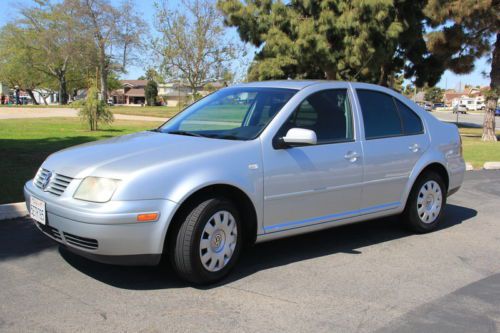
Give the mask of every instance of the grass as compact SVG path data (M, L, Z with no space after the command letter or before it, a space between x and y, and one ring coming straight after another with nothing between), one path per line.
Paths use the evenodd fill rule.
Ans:
M78 118L40 118L38 119L18 119L0 120L0 185L0 204L20 201L24 201L22 191L24 182L33 177L38 168L48 155L64 148L87 142L104 139L153 128L161 124L161 120L154 122L124 121L116 120L112 126L103 127L100 131L94 132L87 131ZM485 161L500 161L500 142L481 142L482 128L459 128L462 136L465 160L471 163L476 168L481 168ZM229 121L237 119L228 114L224 120Z
M100 131L92 132L88 131L77 118L41 118L39 119L20 119L0 120L0 185L0 204L23 201L23 185L27 180L32 178L43 161L52 153L64 148L87 142L104 139L153 128L161 124L161 119L159 122L115 121L112 126L103 127Z
M146 106L142 107L128 106L114 106L109 109L115 114L135 115L144 116L158 117L165 118L170 118L176 115L179 111L179 107L155 106Z
M482 134L482 128L469 128L463 127L459 129L462 138L463 144L464 159L468 162L472 164L474 168L482 168L485 162L490 161L500 161L500 141L497 142L484 142L481 140ZM497 138L500 140L500 136Z
M115 114L135 115L144 116L167 118L171 118L179 112L179 107L155 106L146 106L142 107L138 106L113 106L109 109ZM5 109L12 108L40 109L58 109L62 108L66 109L75 108L70 105L23 105L19 106L13 105L1 105L0 107Z

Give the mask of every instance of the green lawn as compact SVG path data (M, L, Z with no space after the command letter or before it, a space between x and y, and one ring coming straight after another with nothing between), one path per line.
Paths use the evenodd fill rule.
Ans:
M109 108L113 113L118 114L133 115L148 116L166 118L171 118L179 112L179 107L155 106L146 106L142 107L138 106L113 106ZM1 105L0 107L5 109L12 108L42 109L47 109L72 108L72 105L24 105L20 106L12 105L9 106L5 105Z
M485 142L481 141L482 132L482 128L459 128L463 142L464 159L468 162L472 164L474 168L482 168L486 161L500 161L500 141L497 142ZM500 136L498 136L499 140L500 140Z
M179 111L179 107L155 106L146 106L142 107L128 106L114 106L109 109L115 114L135 115L168 118L175 116Z
M33 177L38 168L48 155L61 149L83 143L112 137L154 128L163 122L115 121L112 126L108 126L97 132L89 132L77 118L43 118L41 119L22 119L0 120L0 185L0 204L23 201L22 193L24 182Z

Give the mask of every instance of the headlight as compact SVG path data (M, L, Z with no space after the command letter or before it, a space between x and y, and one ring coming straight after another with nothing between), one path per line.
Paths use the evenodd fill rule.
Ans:
M110 200L118 185L120 180L111 179L95 177L86 177L80 184L75 193L73 197L76 199L88 201L101 203L106 202Z

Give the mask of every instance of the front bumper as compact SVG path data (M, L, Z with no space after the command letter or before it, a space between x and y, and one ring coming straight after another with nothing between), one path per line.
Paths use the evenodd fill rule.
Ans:
M174 202L167 200L113 201L103 204L81 202L68 196L59 197L36 188L30 180L25 186L24 193L28 210L30 206L31 197L35 197L46 202L46 226L34 222L41 231L73 252L98 262L132 265L153 265L158 263L162 254L165 236L168 226L176 207ZM158 212L160 216L157 222L136 222L137 213Z

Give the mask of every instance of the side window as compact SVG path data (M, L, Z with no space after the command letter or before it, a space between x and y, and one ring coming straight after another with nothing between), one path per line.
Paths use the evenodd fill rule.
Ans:
M307 97L292 114L280 130L278 135L283 137L290 128L303 128L315 131L317 138L319 144L347 141L353 140L353 124L351 107L346 89L337 89L335 90L326 90L315 93Z
M404 135L411 135L423 133L423 127L422 122L418 115L407 106L395 98L396 104L400 114L403 123Z
M361 106L364 123L365 135L365 139L372 139L384 137L403 135L402 123L394 102L392 96L375 91L365 90L357 90L357 95Z

